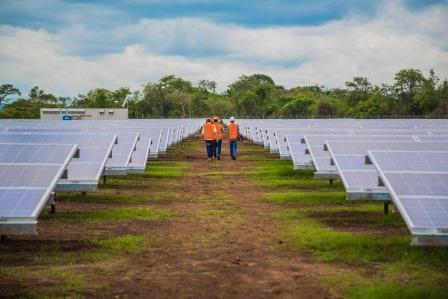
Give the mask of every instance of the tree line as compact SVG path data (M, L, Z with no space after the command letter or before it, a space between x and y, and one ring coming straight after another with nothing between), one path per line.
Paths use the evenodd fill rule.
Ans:
M160 80L143 85L142 89L133 91L126 86L113 90L98 88L91 90L86 94L80 94L72 98L58 97L34 86L25 98L19 89L10 84L0 85L0 105L5 106L0 113L0 118L39 118L39 107L90 107L95 108L122 107L125 101L131 118L201 117L213 115L224 117L235 116L241 118L292 118L345 117L366 118L389 117L417 117L446 118L448 114L448 79L441 80L432 69L427 76L417 69L403 69L396 73L392 84L373 85L366 77L354 77L352 81L346 82L344 88L326 88L322 86L299 86L288 89L276 84L271 77L263 74L242 75L221 94L216 91L217 83L209 80L201 80L196 84L174 75L163 76Z

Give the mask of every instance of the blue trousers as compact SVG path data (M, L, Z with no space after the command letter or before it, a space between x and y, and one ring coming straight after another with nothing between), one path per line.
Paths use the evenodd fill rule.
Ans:
M207 152L207 156L210 158L212 158L214 153L215 143L216 143L215 140L206 140L205 143Z
M236 156L237 154L237 140L230 140L230 155L232 156Z
M221 156L222 139L217 139L216 143L215 144L214 153L214 157Z

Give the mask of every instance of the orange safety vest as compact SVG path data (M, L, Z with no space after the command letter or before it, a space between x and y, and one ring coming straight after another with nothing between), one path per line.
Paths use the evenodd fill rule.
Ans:
M211 123L206 123L204 126L204 140L212 140L216 139L216 133L214 131L215 128L213 124Z
M217 132L216 133L217 139L221 139L223 138L222 129L222 125L218 123L216 123L214 124Z
M237 140L239 136L238 131L238 125L235 123L231 123L228 125L229 131L229 140Z

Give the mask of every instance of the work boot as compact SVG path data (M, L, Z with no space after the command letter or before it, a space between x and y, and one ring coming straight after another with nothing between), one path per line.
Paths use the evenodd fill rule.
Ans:
M236 160L236 156L232 156L232 160Z

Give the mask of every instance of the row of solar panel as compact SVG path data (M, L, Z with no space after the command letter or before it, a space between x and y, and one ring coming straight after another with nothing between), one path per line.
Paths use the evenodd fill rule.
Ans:
M448 245L448 120L370 120L366 121L358 120L293 120L289 121L277 120L240 121L243 133L251 139L270 148L271 152L280 154L280 158L291 159L295 168L315 168L315 178L329 180L340 179L344 185L347 192L347 200L368 200L393 201L411 231L414 245Z
M124 127L117 127L115 123L105 121L97 122L31 121L0 120L0 131L0 234L36 234L37 218L45 204L55 191L71 191L86 192L97 191L100 175L125 175L129 173L144 172L148 157L157 157L158 153L164 153L169 146L194 132L199 126L199 121L187 121L174 125L161 121L169 126L154 125L154 122L120 122Z

